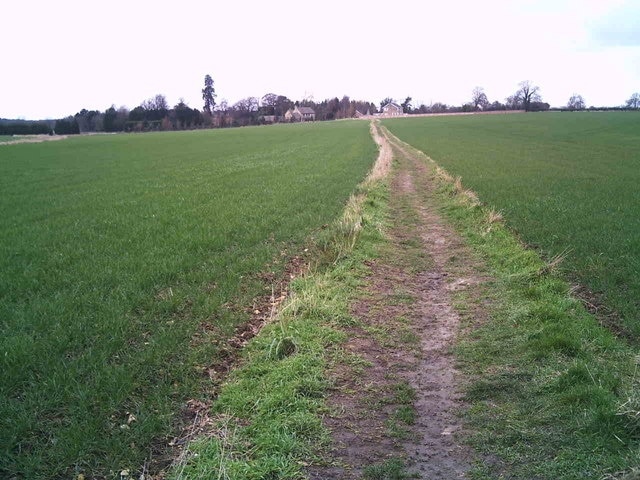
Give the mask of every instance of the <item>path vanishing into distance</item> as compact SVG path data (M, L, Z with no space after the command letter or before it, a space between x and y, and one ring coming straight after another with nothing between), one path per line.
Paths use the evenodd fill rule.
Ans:
M393 154L394 163L389 181L390 209L389 248L371 264L371 272L360 300L352 306L352 313L364 327L351 327L345 350L349 355L362 359L360 371L338 367L331 374L336 380L329 401L331 414L324 419L333 439L332 460L322 467L312 469L310 477L314 479L338 479L361 478L365 472L371 478L393 478L392 473L395 461L401 461L408 472L419 478L442 479L462 478L473 463L473 453L461 440L465 433L458 415L461 408L460 375L456 369L452 349L461 320L453 305L455 294L476 294L484 279L479 262L464 245L463 240L441 217L433 200L434 186L424 159L417 158L396 138L375 123L373 131L382 132L377 140L381 145L381 155ZM378 472L372 471L370 465L381 464ZM483 312L475 311L468 316L481 316Z
M599 176L612 192L634 173L639 116L592 113L566 116L475 116L465 120L365 120L211 131L75 138L47 145L3 146L8 191L6 209L7 293L0 302L6 317L1 354L5 372L1 383L0 478L37 478L182 480L335 479L389 480L470 478L640 480L640 384L637 336L629 335L572 281L570 257L553 256L508 222L516 213L549 223L549 232L568 222L544 201L540 219L525 209L503 216L498 209L514 200L531 206L531 198L551 198L558 189L524 193L524 185L553 163L562 171L559 185L573 185L573 194L553 199L557 207L594 194L592 179ZM505 174L495 192L515 195L493 203L489 194L499 171ZM622 212L627 196L621 195L609 204ZM550 175L540 175L532 189L537 189ZM521 164L528 176L515 176Z

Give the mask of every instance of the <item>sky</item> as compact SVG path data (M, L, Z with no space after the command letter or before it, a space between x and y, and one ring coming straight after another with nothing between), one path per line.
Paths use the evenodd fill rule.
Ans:
M502 101L517 90L519 81L528 80L539 87L543 100L554 106L564 106L573 93L581 94L589 106L617 106L640 90L640 0L496 0L474 1L452 0L268 0L180 0L111 0L102 2L67 0L25 0L5 2L0 18L3 46L0 58L0 118L44 119L65 117L83 109L103 111L112 105L132 108L159 93L173 106L182 98L191 107L201 109L205 74L213 76L218 103L224 99L231 105L242 98L275 93L297 100L310 97L316 101L344 96L378 103L388 96L401 102L409 95L415 105L441 102L456 106L469 101L474 87L483 87L490 101Z

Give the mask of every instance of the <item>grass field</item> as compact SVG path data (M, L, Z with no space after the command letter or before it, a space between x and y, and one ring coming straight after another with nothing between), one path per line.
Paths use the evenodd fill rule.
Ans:
M215 360L218 348L245 314L227 306L247 302L265 288L255 275L259 271L282 268L281 251L298 252L314 231L335 217L376 156L366 122L332 123L214 131L88 137L50 143L7 146L0 148L0 355L0 476L10 478L69 478L76 473L94 476L141 466L154 442L169 438L179 406L195 392L205 393L208 379L200 369ZM195 341L197 334L214 342Z
M637 465L639 405L634 348L618 340L587 313L581 302L572 297L569 284L535 252L524 247L487 207L479 207L458 185L428 162L426 169L419 169L420 155L412 166L396 155L396 176L411 169L427 179L421 188L409 189L416 197L415 209L435 207L445 214L475 253L487 262L477 262L450 240L445 270L451 283L460 278L472 285L469 268L490 281L454 293L452 305L463 319L456 355L466 402L464 416L468 428L459 440L470 443L479 453L478 462L467 476L476 479L570 479L637 478L620 476ZM309 465L344 465L326 449L332 444L322 420L338 411L354 416L354 409L325 403L332 390L342 397L361 398L367 407L364 429L346 421L341 428L365 438L373 428L375 440L359 453L370 456L386 435L395 435L410 422L386 424L385 434L370 423L377 409L390 407L373 376L363 372L374 365L342 342L353 335L358 321L352 301L360 295L369 302L375 295L366 265L378 265L390 254L389 234L392 222L408 227L419 210L389 209L393 192L384 184L358 190L362 221L353 213L344 215L361 229L337 223L323 231L360 232L356 242L346 242L355 249L325 269L316 269L293 283L292 293L276 319L245 347L241 367L232 373L208 413L213 431L194 442L168 477L181 480L211 477L241 479L283 478L300 479ZM363 466L363 478L414 478L405 473L404 463L387 451L373 465L359 458L354 467ZM417 274L433 265L419 246L404 235L392 264ZM382 328L375 328L368 320L361 326L382 344L411 341L392 325L399 321L390 316ZM388 306L415 304L416 299L403 290L400 296L389 290ZM338 361L342 365L337 376L326 377L326 368ZM377 348L369 353L399 361L392 353ZM398 380L392 368L384 370L388 381ZM352 375L355 388L339 386ZM433 335L432 329L420 329L418 334ZM383 305L376 302L370 311L379 312Z
M622 324L637 337L640 332L640 187L640 115L634 112L555 113L516 115L488 115L398 119L384 121L387 127L404 141L423 151L452 174L461 177L464 186L477 192L482 200L503 214L508 224L527 243L541 249L545 256L567 255L562 267L569 276L587 287L612 310L622 317Z
M481 260L474 268L489 281L455 293L453 304L463 319L455 351L457 364L463 374L461 384L466 400L464 416L469 428L465 440L484 456L468 474L469 478L487 480L499 478L523 479L630 479L638 458L638 409L637 348L617 338L595 318L573 294L571 287L558 270L531 249L526 248L495 214L491 207L479 205L476 197L421 153L405 145L403 149L427 164L428 170L419 172L432 182L432 187L424 190L424 204L434 202ZM461 254L449 256L450 278L469 278Z

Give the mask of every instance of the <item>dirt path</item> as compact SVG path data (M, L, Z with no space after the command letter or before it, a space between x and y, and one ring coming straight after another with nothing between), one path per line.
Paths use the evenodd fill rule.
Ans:
M461 441L464 431L458 415L461 408L460 381L451 350L461 320L453 305L454 297L466 290L478 288L483 280L478 263L464 246L460 238L443 220L433 203L431 173L422 159L416 158L394 138L385 133L382 137L387 149L390 145L396 162L390 185L390 247L372 266L363 297L351 308L358 322L350 331L344 354L348 366L342 365L334 370L335 385L330 400L331 412L324 421L332 433L334 443L326 465L312 468L310 477L317 479L383 478L407 478L400 475L411 474L416 478L435 479L463 478L474 461L473 453Z

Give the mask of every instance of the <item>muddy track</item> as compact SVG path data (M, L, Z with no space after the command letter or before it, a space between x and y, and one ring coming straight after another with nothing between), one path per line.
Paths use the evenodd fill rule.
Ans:
M406 472L419 478L438 479L463 478L475 460L473 452L464 445L464 430L459 415L463 407L460 391L461 380L452 351L461 320L453 305L454 297L464 292L471 294L481 287L483 280L478 262L465 247L463 242L441 216L433 200L432 171L404 145L383 129L381 137L386 148L391 148L395 162L390 184L390 227L388 233L390 245L381 258L374 262L361 299L353 305L352 312L359 323L348 331L350 339L345 347L345 357L358 359L363 368L341 365L335 367L332 374L336 382L329 401L331 413L324 419L332 434L334 444L325 464L311 469L309 477L317 479L340 479L361 478L377 466L400 460ZM410 401L397 394L404 384L411 387ZM407 416L408 403L414 413Z

